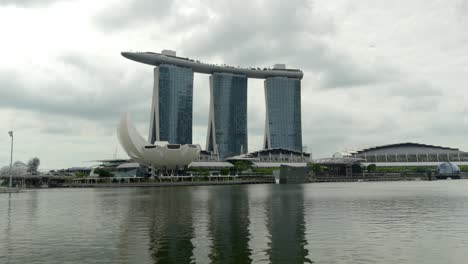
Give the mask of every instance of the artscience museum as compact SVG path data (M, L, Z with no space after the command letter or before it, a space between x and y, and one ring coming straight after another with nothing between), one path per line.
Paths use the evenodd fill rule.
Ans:
M185 168L194 160L199 156L200 150L200 146L191 144L171 144L166 141L159 141L150 143L142 137L131 123L127 114L124 114L121 119L117 129L117 133L120 144L129 156L135 161L145 166L152 168L156 168L164 170L177 170Z

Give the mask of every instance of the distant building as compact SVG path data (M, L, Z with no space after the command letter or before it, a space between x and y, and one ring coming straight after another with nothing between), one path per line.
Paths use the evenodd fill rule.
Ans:
M200 146L191 144L171 144L166 141L157 141L151 144L149 143L142 137L131 123L127 115L125 113L121 118L120 122L117 128L117 133L120 144L127 154L131 157L133 161L156 170L161 173L172 173L187 167L190 163L198 158L200 151Z
M298 167L305 166L311 161L310 153L306 153L287 149L279 148L269 149L257 151L246 154L230 157L225 160L232 162L235 161L239 161L243 160L252 162L254 167L269 168L278 168L282 165L294 166Z
M72 167L64 170L64 172L70 175L75 176L80 174L88 176L93 169L94 168L88 167Z
M194 161L188 166L189 170L200 169L205 169L212 172L218 172L223 169L227 168L231 168L235 166L234 165L228 162L224 161Z
M248 153L247 116L247 78L265 79L266 118L264 149L282 148L302 152L301 113L301 81L303 77L303 71L296 69L288 69L285 64L275 64L273 68L246 67L248 68L206 63L191 59L177 56L176 52L171 50L164 50L160 53L150 52L121 52L122 56L131 60L155 66L154 73L154 87L149 136L150 145L157 141L167 141L172 144L192 144L192 136L193 72L210 74L210 89L211 95L206 150L218 154L221 160L236 155Z
M351 177L353 174L353 167L355 168L357 167L362 168L362 164L365 160L360 158L347 156L334 155L334 157L328 158L317 159L312 162L314 163L327 168L326 173L322 172L317 172L318 176L322 176L326 174L326 176L333 176L331 177L342 176Z
M332 157L351 157L364 159L366 163L377 163L381 165L396 165L400 163L408 165L416 164L422 164L424 163L430 165L439 164L442 162L468 163L468 153L455 148L446 147L414 143L401 143L397 144L393 144L366 148L336 152Z
M97 169L104 169L111 173L115 177L119 178L138 177L147 177L147 171L145 167L141 165L130 160L122 159L112 159L108 160L102 160L96 161L102 163L97 166L90 168L89 177L98 177L99 175L94 171Z
M247 153L248 148L247 133L247 77L244 75L225 73L214 73L210 78L210 87L211 97L209 118L207 142L206 150L219 154L220 159L224 159L231 156Z
M163 64L158 67L154 68L154 86L151 113L149 137L148 141L152 144L156 141L167 141L172 144L192 144L193 88L193 72L190 68L186 68L172 65Z
M211 151L201 150L199 156L196 161L213 161L215 162L220 161L219 156L218 154Z
M265 83L266 113L264 144L264 149L284 148L302 152L301 112L301 83L299 79L295 79L282 77L275 77L273 78L266 78Z

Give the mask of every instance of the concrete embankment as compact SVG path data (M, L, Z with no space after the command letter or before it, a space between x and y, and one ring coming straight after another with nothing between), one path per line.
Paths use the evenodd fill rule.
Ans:
M191 181L169 182L144 182L122 183L76 183L64 185L63 187L78 188L106 188L137 187L160 187L183 186L196 186L219 185L229 185L252 184L269 184L274 183L274 178L265 178L267 179L251 180L237 180L215 181Z
M311 182L350 182L373 181L405 181L426 180L435 180L435 178L423 173L417 173L409 175L403 175L399 173L387 173L385 174L369 174L346 176L315 176L311 177Z

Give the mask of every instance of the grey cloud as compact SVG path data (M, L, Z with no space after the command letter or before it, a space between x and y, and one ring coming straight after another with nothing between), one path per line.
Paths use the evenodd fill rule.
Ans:
M451 138L455 138L459 140L459 142L463 142L466 138L466 133L460 133L460 131L468 131L468 124L463 122L462 117L458 120L454 120L453 118L449 118L444 115L440 115L439 117L431 120L430 125L426 128L431 131L431 135L440 137L441 138L445 138L449 137Z
M345 107L339 103L332 103L326 98L333 98L334 90L325 91L320 92L319 98L309 104L308 111L310 114L303 116L303 140L304 144L309 146L310 150L314 153L315 157L326 157L332 155L336 151L340 151L349 148L355 148L368 146L402 142L407 141L428 142L430 143L434 140L429 132L434 124L434 120L440 118L437 113L425 114L410 112L404 107L406 99L391 97L389 102L381 98L378 102L372 102L376 97L369 97L368 102L348 102ZM446 123L453 123L453 118L447 118ZM364 103L367 107L362 107ZM350 92L346 90L342 92Z
M457 4L455 5L456 9L463 17L467 17L468 15L468 2L464 0L459 0Z
M248 116L248 124L249 134L263 135L264 134L265 124L265 113L263 112L253 111L249 111Z
M40 130L41 133L54 134L60 135L71 134L75 131L74 129L70 127L58 126L53 126L55 127L47 126L49 127L45 127Z
M331 48L321 37L336 34L335 22L322 14L313 1L302 0L284 1L277 0L267 1L209 1L188 3L175 1L144 1L128 0L102 12L96 19L99 25L105 29L122 30L134 30L136 25L146 29L153 27L154 34L169 34L180 39L178 46L185 56L192 57L210 62L221 59L223 63L245 66L265 67L277 62L287 63L289 66L304 69L307 75L318 75L321 88L337 88L359 86L382 82L392 78L393 70L388 67L361 64L350 57ZM185 13L180 10L186 8L196 9L196 12Z
M237 1L218 3L211 3L210 12L216 15L202 27L197 27L190 35L186 36L186 44L189 40L191 44L183 50L190 54L196 54L208 59L221 58L228 64L241 64L241 66L257 66L262 67L270 65L276 62L285 62L289 66L303 69L306 73L305 78L315 75L319 76L320 86L324 88L337 88L364 85L386 81L394 77L395 71L388 67L369 65L363 65L355 61L350 57L333 49L322 38L336 33L335 22L320 15L320 11L310 1L296 0L292 2L276 1L268 1L267 4L261 1L253 1L252 4L242 1Z
M424 81L418 81L412 80L407 76L401 76L403 77L401 81L393 83L387 86L388 95L406 98L415 98L428 97L438 97L442 96L441 90L434 87L431 83Z
M467 106L463 106L461 110L461 114L466 115L464 116L468 116L468 107Z
M121 72L113 71L106 67L101 68L87 61L85 55L81 58L73 54L63 57L65 72L69 72L71 76L60 76L58 72L52 72L44 69L43 75L52 76L52 78L43 80L37 80L28 83L27 73L17 72L0 72L0 86L5 88L0 90L0 108L7 108L28 110L45 114L76 117L94 121L111 122L118 119L119 114L126 111L137 112L141 115L146 114L141 107L141 102L149 101L149 96L152 88L144 89L145 84L151 85L151 79L143 74L126 76ZM103 65L112 65L112 62L97 61ZM137 94L135 89L141 89Z
M206 107L199 107L194 109L193 112L193 125L196 126L207 126L208 122L208 117L209 107L207 102Z
M207 2L206 6L213 15L207 23L186 38L191 39L193 44L187 47L187 51L204 56L221 56L228 59L232 59L234 63L251 63L264 60L273 57L269 55L284 52L295 52L292 50L301 33L317 35L330 33L334 31L334 24L330 21L313 16L313 7L307 0L281 1L275 0L273 1L228 1L224 2L216 1Z
M303 48L301 52L306 55L302 58L298 57L301 61L297 61L303 68L310 69L310 74L317 74L320 87L326 89L356 87L387 82L395 78L398 74L395 70L388 66L382 65L367 65L354 61L352 58L331 49L319 41L317 41L315 47L311 46Z
M388 107L395 106L399 102L391 101L387 103L384 102L393 99L400 100L400 107L408 112L408 114L413 114L423 112L425 113L430 112L438 111L438 108L441 102L440 98L443 98L444 96L440 88L436 88L431 84L425 81L415 81L408 78L402 78L402 80L387 84L383 84L379 87L375 87L380 90L379 93L383 94L382 104L388 105Z
M1 1L0 2L0 6L4 5L7 6L9 5L23 7L33 7L46 6L53 3L61 1L69 1L67 0L3 0Z
M124 0L118 2L104 10L95 17L95 20L100 27L106 30L120 30L124 28L132 28L132 31L138 24L147 25L152 24L151 22L159 21L160 22L171 15L173 9L175 4L174 0Z

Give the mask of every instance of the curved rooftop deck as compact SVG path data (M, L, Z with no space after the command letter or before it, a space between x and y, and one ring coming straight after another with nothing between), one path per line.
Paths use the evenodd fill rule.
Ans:
M122 56L128 59L147 64L155 66L158 66L162 64L168 64L190 68L195 72L209 74L217 72L222 73L228 73L245 75L249 78L265 79L271 77L282 77L302 79L303 77L303 72L296 69L282 69L260 68L243 68L224 65L209 64L198 61L180 57L151 52L121 52Z

